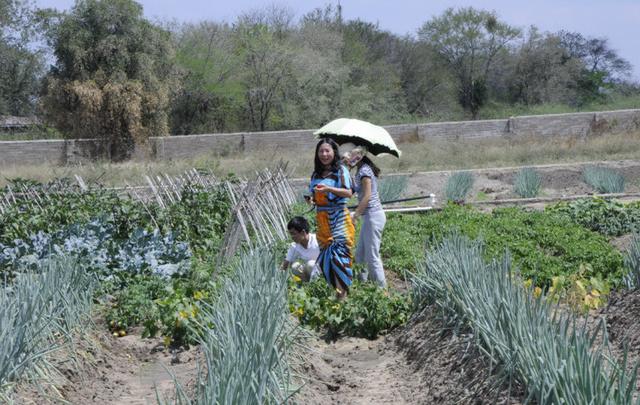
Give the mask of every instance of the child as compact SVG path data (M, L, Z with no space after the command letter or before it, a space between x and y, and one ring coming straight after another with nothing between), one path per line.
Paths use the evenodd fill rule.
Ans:
M286 258L280 267L284 270L288 269L290 264L294 274L299 276L303 281L309 281L318 276L320 272L316 263L320 251L315 233L309 233L309 226L308 221L303 217L297 216L288 221L287 228L294 242L290 246Z

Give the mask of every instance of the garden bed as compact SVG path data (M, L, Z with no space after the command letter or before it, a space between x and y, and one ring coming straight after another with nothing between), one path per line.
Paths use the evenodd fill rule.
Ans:
M491 372L481 349L474 344L474 332L466 326L454 329L434 306L402 326L418 303L410 298L409 284L428 250L453 231L484 240L486 248L485 260L501 257L507 250L523 278L513 280L528 287L536 296L546 293L582 314L607 318L613 355L620 360L624 342L630 343L630 360L640 359L636 327L640 305L637 293L623 293L624 253L630 243L629 232L640 218L640 207L592 198L558 205L540 212L515 208L497 209L487 214L477 209L451 204L426 214L389 214L381 248L391 290L383 291L356 283L347 303L336 303L333 292L321 282L302 286L290 280L287 303L277 281L261 300L277 292L280 305L309 327L310 340L295 340L291 354L301 355L302 364L294 364L305 378L296 382L306 384L295 399L307 404L341 400L351 403L471 403L475 402L521 403L526 387L510 385ZM67 399L78 404L91 399L96 403L140 403L156 394L151 384L158 383L161 394L173 395L173 384L163 367L173 368L187 395L194 393L197 360L208 360L215 370L233 366L212 355L220 340L242 348L259 346L261 333L251 333L252 341L237 338L234 314L243 313L243 330L257 311L268 308L257 300L246 280L276 269L278 252L271 260L244 265L254 276L234 277L239 263L222 266L213 253L227 240L223 232L229 228L228 203L223 194L196 192L161 208L125 200L110 194L52 198L49 208L41 201L30 201L31 214L23 208L3 217L3 264L10 281L15 262L24 265L46 253L42 246L56 246L80 257L103 282L98 298L102 311L96 323L99 329L88 337L98 342L91 347L77 346L77 355L87 360L86 372L60 367L68 380L58 385ZM510 175L490 171L476 175L473 198L495 202L511 193ZM550 197L582 187L580 175L570 175L566 166L537 168L545 177L543 192ZM629 178L629 190L636 190L640 164L621 162L619 167ZM227 325L203 329L210 345L208 355L188 344L207 342L192 326ZM274 342L274 355L291 349L290 342L279 337ZM37 394L27 386L22 392L25 399L40 403ZM248 236L268 240L270 236L247 227ZM281 376L263 381L264 386L288 383ZM242 386L240 376L232 382L232 390ZM409 195L415 185L411 177L405 195ZM240 288L246 288L243 299L235 299ZM500 181L505 185L491 189L487 184ZM613 290L610 305L604 307L609 290ZM269 226L278 226L279 219L273 216ZM259 362L250 367L272 367ZM97 221L96 213L109 213ZM272 237L282 239L282 229ZM262 319L275 314L267 311ZM160 220L160 231L153 231Z

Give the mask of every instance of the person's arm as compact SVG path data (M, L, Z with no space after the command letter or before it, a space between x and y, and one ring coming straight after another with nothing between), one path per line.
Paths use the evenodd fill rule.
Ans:
M306 205L314 205L313 197L310 195L305 195L304 197Z
M285 260L282 262L281 266L281 270L287 270L292 262L294 261L296 256L295 251L295 243L292 243L289 248L287 252Z
M318 184L315 189L320 192L327 193L331 193L339 197L348 198L352 197L353 193L351 189L339 188L323 185L325 184Z
M367 207L371 196L371 178L367 177L361 177L361 189L362 197L353 215L353 219L355 220L363 214Z
M348 171L343 165L339 170L339 180L338 185L341 187L337 187L327 186L322 184L318 184L315 189L316 190L325 193L331 193L338 197L345 198L351 198L353 194L353 191L351 187L350 177Z

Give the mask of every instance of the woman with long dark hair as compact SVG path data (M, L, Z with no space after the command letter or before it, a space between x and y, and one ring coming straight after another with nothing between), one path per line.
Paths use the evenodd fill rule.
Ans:
M336 289L338 299L344 299L352 282L352 252L355 236L355 230L347 206L348 199L352 196L351 181L348 169L341 163L338 150L338 146L332 139L324 138L317 143L314 158L314 171L311 177L309 189L316 207L317 230L316 235L320 250L317 263L326 280Z

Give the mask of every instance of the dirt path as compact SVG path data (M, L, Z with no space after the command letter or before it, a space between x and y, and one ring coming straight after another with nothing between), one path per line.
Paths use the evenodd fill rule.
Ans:
M170 397L174 391L174 381L171 372L183 383L193 378L196 373L196 364L197 350L171 352L164 348L159 339L142 339L139 333L116 339L112 339L105 346L105 350L101 357L101 361L95 371L97 375L92 378L77 391L73 395L73 403L81 404L90 398L93 404L127 405L137 405L156 404L156 390L163 396Z
M311 341L309 351L304 356L305 362L301 371L306 382L295 399L302 404L512 404L520 404L523 394L522 388L514 386L510 389L496 382L485 359L473 346L473 336L462 333L453 334L438 321L437 310L433 308L387 336L373 341L356 338L342 338L330 343L317 339Z
M411 368L402 354L397 352L382 337L374 341L358 338L342 338L335 342L329 343L319 340L312 343L310 349L311 358L304 366L307 376L307 382L300 394L300 402L307 404L411 404L419 403L416 392L424 383L421 375Z

